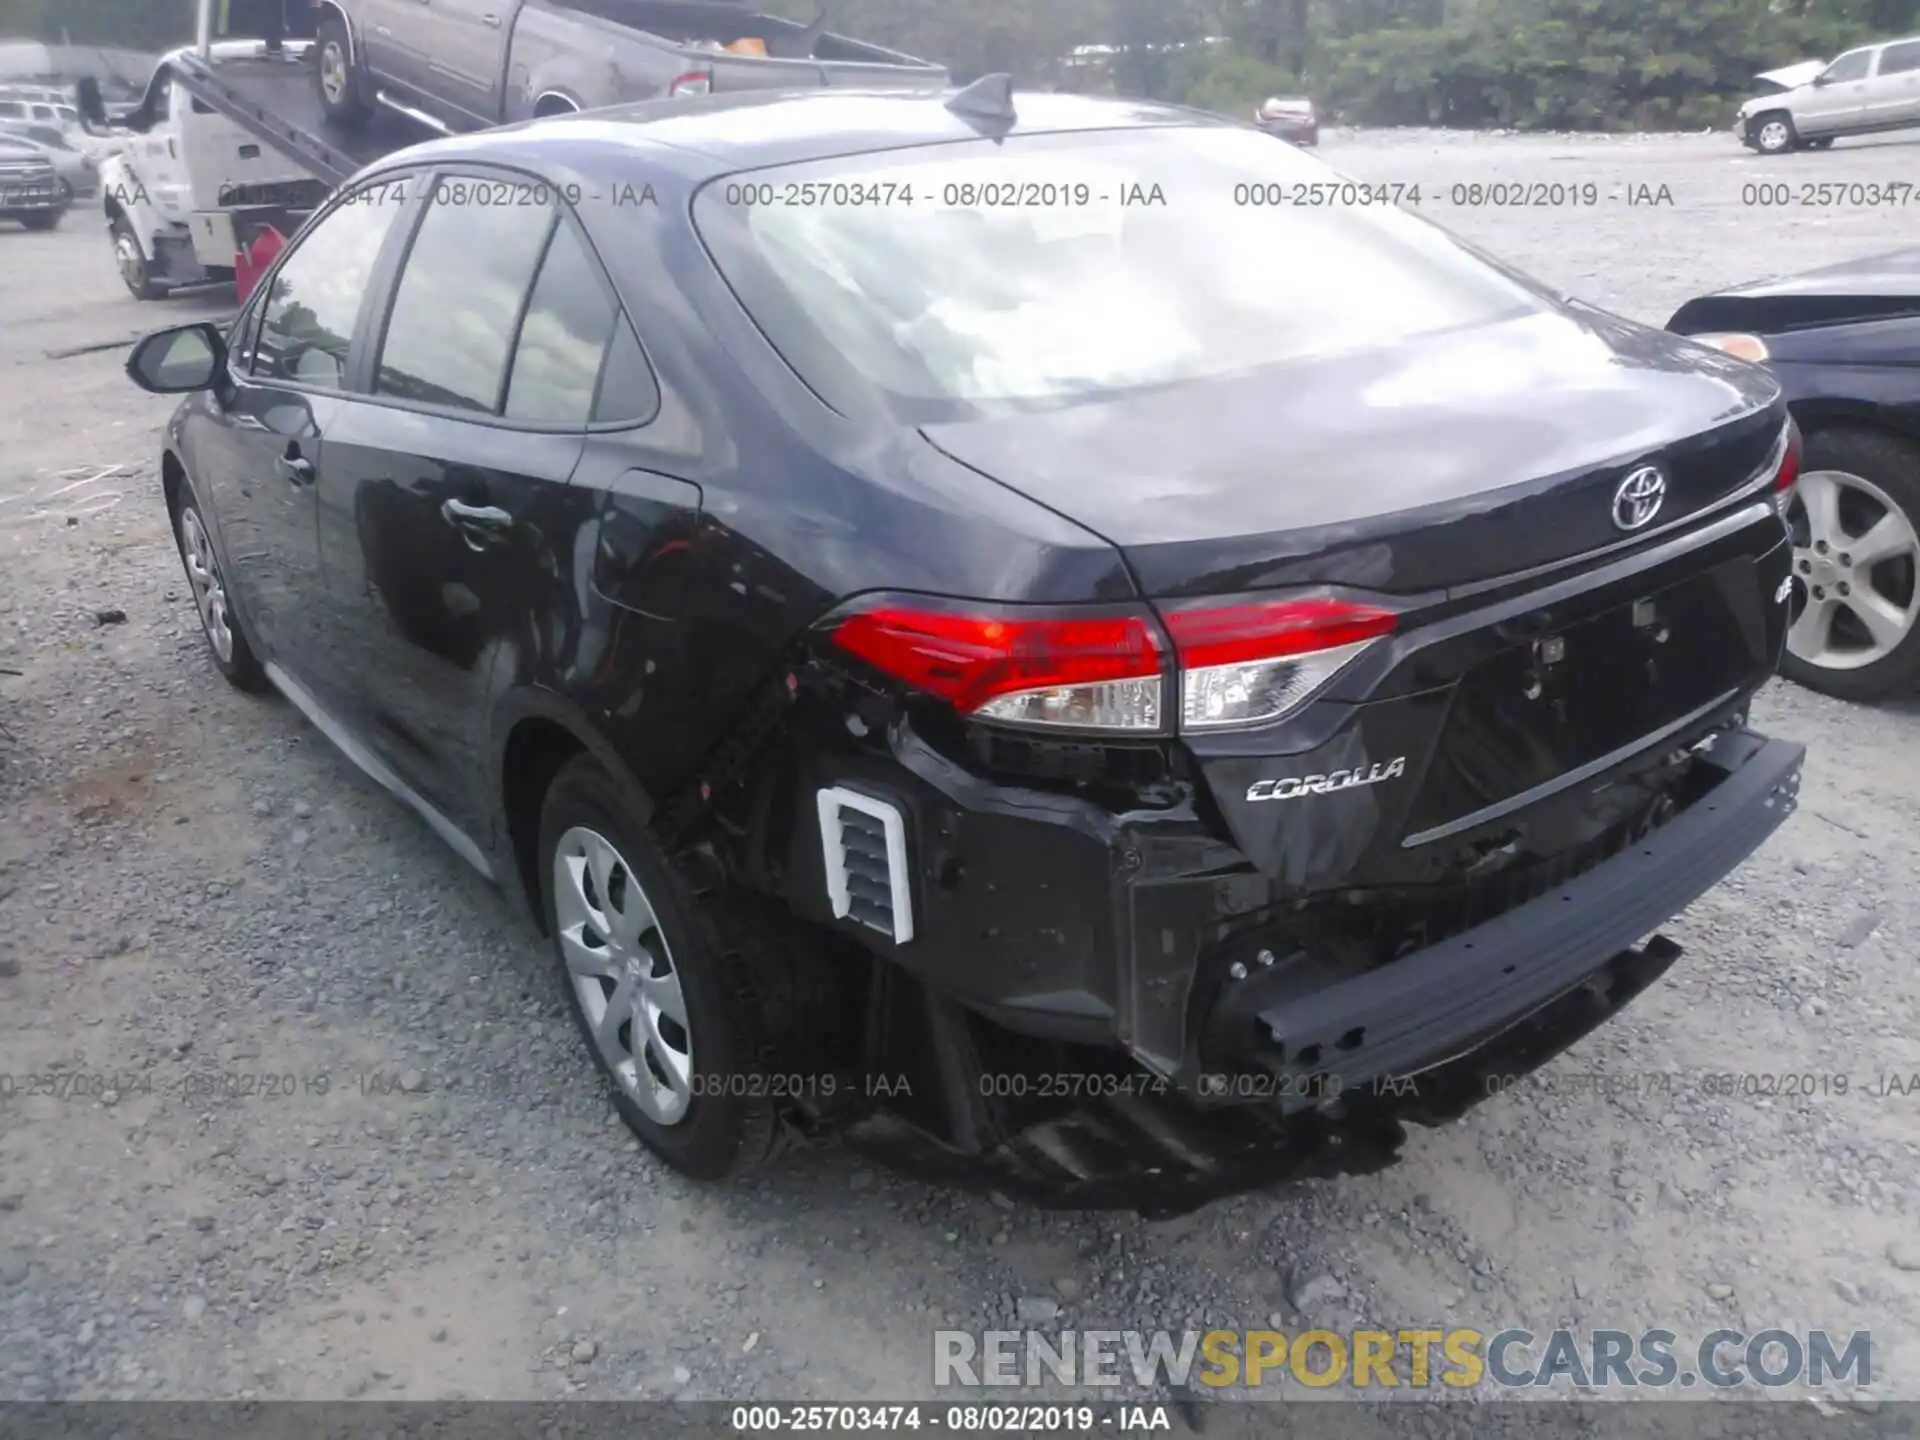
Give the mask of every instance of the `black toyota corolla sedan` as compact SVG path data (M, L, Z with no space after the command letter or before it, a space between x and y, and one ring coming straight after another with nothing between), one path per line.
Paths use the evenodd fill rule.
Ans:
M1912 694L1920 685L1920 248L1764 279L1690 300L1670 319L1668 328L1772 369L1806 438L1804 462L1787 514L1794 541L1794 590L1782 672L1800 684L1843 699L1867 700Z
M150 390L192 392L165 433L163 488L215 664L241 687L274 686L477 868L525 895L624 1119L667 1162L699 1177L731 1174L811 1126L911 1165L1065 1204L1176 1207L1249 1183L1388 1163L1412 1121L1444 1120L1577 1039L1656 979L1679 951L1658 929L1745 859L1792 809L1803 751L1747 729L1747 704L1780 655L1789 551L1776 497L1793 476L1798 440L1772 378L1713 349L1559 298L1398 209L1246 206L1246 195L1334 173L1249 126L1153 105L1005 93L987 85L946 97L841 92L673 100L430 143L377 164L308 224L228 332L192 325L148 338L128 366Z

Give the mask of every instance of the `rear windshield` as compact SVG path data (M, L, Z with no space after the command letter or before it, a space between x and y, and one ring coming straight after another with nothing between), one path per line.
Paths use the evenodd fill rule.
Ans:
M753 171L708 183L695 200L694 220L724 274L776 349L828 403L846 410L860 387L876 389L919 419L1050 406L1379 346L1539 310L1546 300L1445 233L1280 141L1252 129L1192 126L970 142Z

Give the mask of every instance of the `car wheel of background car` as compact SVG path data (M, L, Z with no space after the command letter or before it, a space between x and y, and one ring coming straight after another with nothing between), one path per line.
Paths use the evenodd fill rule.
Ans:
M1807 149L1826 150L1831 148L1834 142L1834 137L1822 137L1802 142Z
M58 195L63 208L72 206L75 199L75 192L71 182L62 177L58 181Z
M216 666L230 683L242 691L261 692L269 687L264 670L237 623L218 557L196 501L189 491L182 491L175 518L175 536L193 600Z
M1844 699L1865 700L1906 693L1920 683L1920 476L1920 451L1905 441L1881 432L1844 429L1813 432L1806 440L1803 471L1795 487L1787 519L1793 536L1794 609L1781 673L1806 687Z
M1767 113L1756 118L1751 127L1755 140L1755 147L1763 154L1779 154L1794 149L1800 143L1791 117L1784 112L1776 111Z
M620 789L599 762L584 756L571 761L554 779L542 807L539 852L544 913L573 1013L600 1069L613 1081L615 1104L624 1122L645 1145L674 1168L698 1179L724 1179L772 1158L785 1132L766 1080L773 1030L753 968L768 961L748 904L702 904L646 830L625 818L612 798Z
M153 278L149 265L130 222L122 215L113 221L112 232L116 266L127 289L137 300L148 301L159 299L166 289Z
M65 210L60 210L32 212L21 215L21 222L26 229L37 232L47 232L56 229L64 218Z
M321 106L328 120L343 127L351 128L363 125L371 116L374 107L368 101L366 77L352 62L349 38L343 22L336 16L330 16L318 26L315 48L316 86Z

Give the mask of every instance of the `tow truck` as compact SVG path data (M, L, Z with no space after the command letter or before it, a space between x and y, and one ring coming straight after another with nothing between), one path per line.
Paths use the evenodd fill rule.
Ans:
M181 288L233 283L243 304L254 283L309 215L357 171L385 154L440 134L490 128L484 119L429 112L399 95L374 89L368 112L348 124L329 115L318 55L341 24L342 8L328 0L286 0L267 33L256 39L222 35L223 0L197 0L195 43L163 55L135 109L110 119L96 81L80 82L77 105L89 133L123 139L123 149L101 169L103 216L123 281L135 298L152 301ZM945 68L809 27L760 16L741 0L544 0L545 10L586 15L580 34L605 36L609 28L625 43L684 58L665 94L685 94L742 84L846 83L923 88L948 82ZM821 58L801 62L765 58L762 52L689 44L643 28L676 8L800 31ZM506 105L506 119L518 118L516 105Z

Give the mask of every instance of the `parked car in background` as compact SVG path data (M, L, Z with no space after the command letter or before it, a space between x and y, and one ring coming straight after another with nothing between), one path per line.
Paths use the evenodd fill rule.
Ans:
M1912 693L1920 683L1920 281L1920 248L1761 281L1690 300L1670 320L1667 328L1773 370L1804 435L1803 471L1791 495L1788 518L1793 540L1794 597L1782 673L1810 688L1843 698L1865 700Z
M98 194L100 187L100 167L92 156L74 147L58 129L37 124L29 124L18 128L12 123L0 122L0 135L37 148L53 166L64 196L70 202L76 198L90 198Z
M1317 145L1319 136L1319 115L1312 100L1302 97L1272 97L1262 102L1255 112L1255 123L1266 132L1297 144L1312 146Z
M1836 138L1920 126L1920 36L1859 47L1844 53L1829 64L1807 62L1764 73L1756 78L1786 87L1778 93L1756 97L1743 103L1734 128L1744 144L1764 154L1779 154L1799 148L1828 148Z
M362 125L381 104L448 133L659 96L809 86L911 86L938 90L949 80L945 68L825 30L762 14L747 0L625 0L615 5L548 0L488 0L488 13L480 17L478 2L444 6L396 5L390 0L320 0L316 76L322 108L335 124Z
M46 231L57 227L70 206L54 167L41 147L15 137L0 135L0 221L16 221L29 230Z
M558 982L626 1123L673 1167L714 1178L762 1161L795 1117L927 1170L968 1173L1056 1203L1176 1205L1275 1179L1390 1164L1409 1120L1439 1125L1587 1033L1651 985L1681 952L1659 929L1741 863L1793 810L1804 750L1746 725L1784 634L1789 545L1775 502L1798 454L1778 382L1756 367L1555 295L1400 208L1234 206L1248 184L1326 184L1335 171L1236 122L1145 102L1009 93L1000 75L951 96L820 91L660 100L401 150L361 173L282 254L233 325L169 328L136 345L127 368L149 391L190 394L167 427L157 473L213 665L241 688L275 686L480 871L513 887L551 943ZM1182 176L1183 204L1128 204L1149 176ZM1089 196L1069 208L994 204L1007 191ZM742 203L781 194L851 196L849 203ZM657 204L597 200L643 184Z

